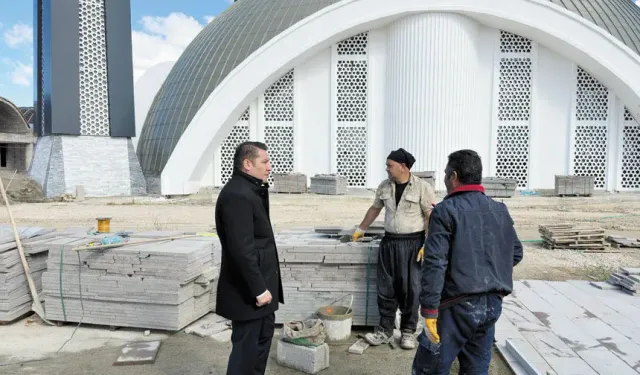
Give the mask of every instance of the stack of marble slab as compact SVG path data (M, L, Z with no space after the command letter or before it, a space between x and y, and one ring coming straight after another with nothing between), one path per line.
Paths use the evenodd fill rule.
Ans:
M347 190L347 178L343 176L332 174L318 174L310 178L311 182L309 190L311 193L329 195L342 195L346 194Z
M280 261L285 303L281 305L276 314L276 323L294 320L303 320L313 317L318 308L328 305L342 297L345 297L334 305L348 306L353 294L353 324L359 326L372 326L377 324L379 319L376 296L376 269L379 240L366 243L341 242L338 235L314 233L314 228L302 228L280 232L276 237Z
M8 225L0 225L0 322L10 322L31 311L33 299L15 239L12 227ZM40 227L18 227L17 229L29 268L30 274L40 298L42 287L42 276L46 269L48 253L52 243L75 232L73 228L60 232Z
M631 295L640 295L640 268L625 267L621 267L618 272L611 274L607 282L612 285L617 286L623 291Z
M273 190L276 193L307 193L307 175L299 173L293 173L289 174L283 173L275 173L273 176L274 185Z
M51 320L115 326L175 331L180 330L215 309L215 294L220 262L219 241L217 237L194 237L137 244L133 242L184 235L182 232L146 232L130 235L130 245L98 250L74 251L74 247L82 246L80 242L72 242L60 249L50 250L46 270L42 278L46 315Z

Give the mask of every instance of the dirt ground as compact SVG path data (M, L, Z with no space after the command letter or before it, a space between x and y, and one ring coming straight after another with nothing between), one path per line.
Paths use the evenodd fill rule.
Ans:
M640 194L599 194L589 198L563 198L543 196L518 196L504 200L513 216L518 233L525 246L524 260L515 270L515 279L565 280L570 279L606 279L613 270L620 266L640 267L640 250L598 254L582 254L569 251L543 249L539 243L538 225L557 223L581 223L603 227L608 233L640 237ZM214 209L216 192L171 199L158 197L87 199L81 202L31 203L14 203L10 206L18 226L41 226L59 228L74 226L95 227L97 217L111 217L111 231L173 230L196 231L210 230L214 225ZM50 358L40 362L0 367L0 373L97 374L223 374L231 345L180 333L165 338L157 361L154 365L119 367L111 366L119 350L120 341L112 341L110 345L89 346L90 350L70 352L64 351L57 355L49 352ZM352 227L358 224L372 201L373 191L356 191L344 196L298 195L271 194L271 217L276 230L325 225L337 225ZM361 356L348 355L345 348L332 348L331 367L327 372L333 374L409 374L413 352L380 348L371 348ZM273 344L268 374L293 374L297 372L282 368L275 363L275 343ZM490 374L503 375L511 373L499 357L495 355ZM0 364L23 359L10 353L0 353ZM0 222L8 222L6 210L0 210ZM0 336L11 340L0 326ZM33 345L38 346L36 336Z

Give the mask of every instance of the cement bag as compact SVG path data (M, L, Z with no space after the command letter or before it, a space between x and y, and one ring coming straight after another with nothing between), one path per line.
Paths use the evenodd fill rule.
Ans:
M326 334L324 323L319 319L310 319L302 321L296 321L284 322L282 330L282 336L284 341L297 345L306 346L317 346L321 345L325 342Z

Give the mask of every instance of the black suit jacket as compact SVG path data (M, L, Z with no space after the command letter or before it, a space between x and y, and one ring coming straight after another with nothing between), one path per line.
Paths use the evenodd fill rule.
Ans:
M235 171L232 177L222 189L216 202L215 215L216 229L222 246L221 267L217 290L216 307L216 314L231 320L242 321L258 319L276 311L280 303L284 303L277 249L269 215L268 185L257 179L240 171ZM272 303L261 307L256 306L256 297L267 290L272 294Z

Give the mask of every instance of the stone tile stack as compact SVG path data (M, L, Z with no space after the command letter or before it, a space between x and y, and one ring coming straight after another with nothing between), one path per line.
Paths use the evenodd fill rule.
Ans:
M276 323L282 323L286 321L312 319L318 308L328 305L342 297L345 297L334 305L348 306L353 294L353 325L370 326L378 323L378 315L376 295L376 269L379 240L363 243L341 242L339 236L331 234L315 233L312 227L280 232L276 237L280 260L285 302L276 314Z
M217 237L191 237L167 241L137 244L98 250L76 251L72 249L87 243L87 239L72 242L61 247L50 250L47 265L47 270L42 277L43 291L45 295L45 307L47 319L58 321L79 322L102 325L130 327L176 331L181 329L215 309L215 296L220 260L220 245ZM132 234L130 242L170 237L184 233L154 232Z
M517 187L518 181L514 179L495 177L486 177L482 179L482 185L484 186L486 195L491 197L498 198L506 198L513 197L515 193Z
M346 194L347 190L347 179L346 177L333 174L318 174L311 178L311 182L309 191L312 193L330 195L342 195Z
M276 193L307 193L307 177L305 174L297 173L288 174L282 173L275 173L273 176L274 185L273 190Z
M31 311L33 299L15 239L12 226L2 225L0 229L0 322L10 322ZM30 272L37 291L40 295L42 288L42 276L46 269L48 254L51 244L78 231L71 229L59 232L39 227L19 227L17 228Z

